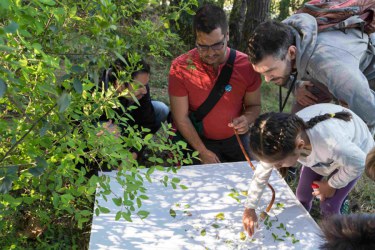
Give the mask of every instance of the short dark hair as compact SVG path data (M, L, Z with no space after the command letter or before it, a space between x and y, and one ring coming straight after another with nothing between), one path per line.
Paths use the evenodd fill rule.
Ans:
M284 60L287 54L288 50L290 46L295 44L295 38L291 29L288 25L275 21L269 20L258 25L250 37L248 44L247 53L249 57L249 61L254 65L258 63L268 56L272 56L277 59Z
M210 4L206 4L197 10L195 17L194 15L193 26L193 31L195 36L197 32L203 32L207 34L209 34L214 30L218 28L221 28L221 30L224 35L227 33L228 29L228 24L226 15L223 9L215 5Z
M118 72L126 70L126 68L130 68L134 70L131 73L131 78L134 79L134 77L140 73L150 73L151 69L150 70L150 65L142 58L135 63L133 61L135 60L130 60L130 59L128 55L123 55L124 61L123 60L119 58L115 60L112 64L112 65L104 74L108 74L108 82L113 83L115 83L116 79L115 74L116 76Z
M329 250L344 250L353 249L360 250L375 249L375 214L351 214L349 215L335 215L327 218L320 223L321 228L323 233L322 237L325 241L320 247L320 249Z
M134 60L130 60L129 56L127 55L123 55L123 57L125 60L125 62L121 59L120 58L116 59L112 66L114 74L115 73L117 73L119 71L124 70L128 67L134 69L131 73L131 77L134 78L137 74L142 73L150 73L150 65L142 58L136 62L134 64Z

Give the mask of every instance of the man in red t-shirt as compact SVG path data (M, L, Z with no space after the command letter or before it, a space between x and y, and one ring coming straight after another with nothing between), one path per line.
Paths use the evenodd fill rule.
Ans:
M229 82L226 86L226 91L214 107L203 119L203 136L199 136L189 117L189 112L195 111L207 98L229 56L230 52L228 45L229 36L228 25L225 13L221 8L213 5L205 5L198 10L194 18L193 26L196 37L196 48L176 58L172 63L169 75L169 96L173 120L177 129L194 150L198 151L202 163L206 164L213 163L238 161L245 160L234 134L235 128L240 135L246 149L248 149L248 127L258 116L260 112L260 86L261 82L260 75L253 70L245 54L237 51L232 74Z

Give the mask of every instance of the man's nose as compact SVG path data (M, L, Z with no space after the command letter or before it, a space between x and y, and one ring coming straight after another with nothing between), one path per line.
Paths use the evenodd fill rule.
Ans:
M265 75L264 74L264 78L266 82L270 82L273 78L271 76Z

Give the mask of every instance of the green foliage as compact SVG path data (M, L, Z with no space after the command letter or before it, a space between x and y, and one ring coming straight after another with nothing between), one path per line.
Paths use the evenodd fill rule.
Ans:
M275 18L279 20L282 20L288 17L292 14L296 12L296 10L300 8L304 3L308 1L309 0L273 0L271 6L271 14L272 18Z
M148 199L143 183L152 180L150 176L155 169L175 172L175 168L164 168L186 159L181 158L181 144L174 144L168 139L157 134L157 141L149 134L143 141L141 133L148 134L148 130L126 125L131 117L117 117L111 108L120 106L114 89L104 92L98 91L96 86L100 86L99 78L101 71L123 53L131 54L134 62L142 56L158 59L170 55L170 46L179 43L177 36L164 27L170 16L177 16L195 1L184 1L180 6L163 15L152 14L150 9L157 8L159 3L147 0L127 1L96 0L92 1L54 0L42 0L28 1L6 0L0 2L0 108L0 247L5 248L83 248L86 243L82 238L91 220L95 192L99 186L103 190L96 194L106 199L111 192L108 177L92 175L92 168L118 169L117 180L124 188L124 194L111 200L120 208L115 218L131 221L132 216L147 217L148 211L141 210L143 200ZM129 151L130 147L139 148L146 146L155 154L149 157L154 160L154 166L148 169L137 164ZM104 112L116 123L126 126L126 136L117 137L107 132L96 122ZM166 179L163 183L177 187L178 179ZM162 151L171 153L169 159L162 159L156 155ZM96 214L110 212L107 208L97 205ZM169 126L163 126L163 134L172 133Z

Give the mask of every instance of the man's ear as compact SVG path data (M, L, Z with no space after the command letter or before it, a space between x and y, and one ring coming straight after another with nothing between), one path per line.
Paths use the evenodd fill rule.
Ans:
M227 31L226 36L226 42L230 41L229 40L229 31Z
M296 46L292 45L290 46L289 46L288 50L288 54L291 60L295 60L296 58L297 49Z

